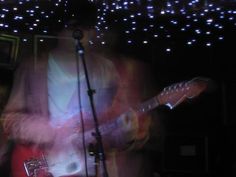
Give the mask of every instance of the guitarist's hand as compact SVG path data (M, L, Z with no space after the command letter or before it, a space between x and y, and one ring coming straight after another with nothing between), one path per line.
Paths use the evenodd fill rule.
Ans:
M113 137L114 136L116 140L116 145L125 147L127 146L135 140L137 136L139 127L138 119L136 113L131 109L127 112L129 113L122 114L117 120L117 125L118 123L117 131L116 129L113 133Z
M29 143L27 142L32 142L35 146L46 145L52 144L55 137L55 131L50 125L47 121L39 119L37 120L26 120L24 124L24 127L21 128L24 129L24 132L22 129L22 132L15 136L17 136L20 142L25 143L23 142Z

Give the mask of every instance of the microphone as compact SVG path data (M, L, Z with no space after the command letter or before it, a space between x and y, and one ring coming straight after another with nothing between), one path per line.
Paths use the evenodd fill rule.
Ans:
M72 34L72 37L75 39L76 43L76 51L81 55L85 54L84 53L84 48L81 42L80 41L83 37L84 36L82 30L78 29L75 29Z
M76 29L75 31L74 29L72 36L74 39L81 40L84 36L82 30L78 29Z

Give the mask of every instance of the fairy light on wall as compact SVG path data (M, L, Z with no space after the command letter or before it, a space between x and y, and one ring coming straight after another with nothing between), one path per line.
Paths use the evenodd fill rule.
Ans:
M68 0L53 0L55 1L49 0L40 1L24 0L13 1L5 0L1 0L0 3L0 23L3 25L0 25L0 29L1 31L18 33L47 33L48 31L48 25L51 22L55 23L54 18L55 18L54 13L58 10L63 8L66 7L67 1ZM57 22L60 23L60 19L58 19Z
M214 43L218 41L223 41L225 38L223 32L226 24L232 27L236 25L235 15L236 17L236 11L231 5L231 9L225 6L225 1L212 2L209 0L191 0L181 1L177 0L173 1L167 0L169 1L145 0L141 1L129 0L117 0L112 2L104 0L102 1L92 1L99 6L99 15L97 25L97 29L99 29L99 34L103 33L97 37L103 42L103 38L104 26L108 26L107 22L111 14L120 13L119 17L114 16L111 24L111 28L114 23L120 24L121 27L128 45L151 45L155 42L161 41L165 41L166 46L170 46L180 36L184 42L183 43L188 46L201 45L209 47L214 46ZM171 47L167 47L163 49L169 52L172 51ZM137 35L139 40L137 42Z
M172 52L171 47L180 37L184 45L189 46L201 45L209 47L214 46L215 42L225 40L224 30L226 25L235 28L236 24L236 9L232 7L225 7L226 1L196 0L187 0L183 1L177 0L87 0L90 2L96 4L98 13L96 27L98 33L97 38L100 44L105 45L110 43L104 39L106 32L115 27L119 26L126 42L128 46L141 45L148 46L152 45L156 42L161 42L165 43L164 51ZM28 33L41 33L46 34L50 33L50 27L56 24L63 25L63 15L69 14L68 4L71 0L46 0L42 1L24 0L0 0L0 30L15 33L13 34Z

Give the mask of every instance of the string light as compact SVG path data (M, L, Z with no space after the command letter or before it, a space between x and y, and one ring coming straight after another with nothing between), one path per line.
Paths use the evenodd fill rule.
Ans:
M15 1L1 0L0 3L1 6L0 11L0 25L0 30L3 31L8 31L7 28L13 29L12 31L15 33L48 33L46 24L56 16L52 15L60 8L64 7L67 2L67 0L46 0L42 1L24 0ZM37 17L37 19L34 18Z
M193 46L199 44L199 41L204 40L201 44L210 47L217 41L224 41L225 37L223 33L226 24L231 27L236 27L236 10L231 6L226 7L228 1L224 0L219 1L203 0L187 0L183 1L177 0L159 0L115 0L111 1L105 0L87 0L90 2L96 4L98 13L97 16L97 22L95 27L98 33L97 38L100 44L105 45L109 43L104 39L106 31L107 31L113 28L113 24L120 27L126 42L130 47L134 44L148 46L154 42L165 41L166 45L167 46L177 40L180 35L186 46ZM0 31L9 31L18 34L22 32L27 33L41 33L46 34L50 33L48 25L55 25L51 23L63 24L62 9L65 14L69 13L68 5L69 0L46 0L42 1L24 0L12 1L4 0L0 0ZM169 53L173 47L167 48ZM61 14L57 15L59 11ZM115 18L110 19L111 16ZM94 45L93 41L90 42Z
M236 10L226 7L227 1L223 0L219 2L207 0L200 0L170 1L172 0L164 1L151 0L139 1L117 0L112 3L108 1L103 0L98 12L99 12L99 16L97 24L97 28L99 28L99 32L105 31L104 27L110 17L110 15L116 13L121 15L111 22L121 24L122 30L127 40L125 41L129 44L133 43L134 38L139 37L139 41L136 40L136 44L145 45L150 42L146 41L165 41L166 44L171 43L175 40L178 35L182 37L186 45L193 46L203 39L209 41L204 45L210 47L217 41L223 41L224 37L221 31L225 28L225 24L229 25L236 26L236 19L235 21ZM90 1L98 5L102 1ZM104 40L101 36L100 40ZM190 38L195 40L187 40ZM171 51L169 48L167 52Z

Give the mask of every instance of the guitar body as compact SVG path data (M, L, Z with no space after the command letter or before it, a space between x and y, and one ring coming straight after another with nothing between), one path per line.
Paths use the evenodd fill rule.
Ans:
M27 177L27 174L25 170L24 165L25 160L33 158L37 159L42 157L43 153L44 152L38 149L33 149L32 146L20 145L16 145L12 153L11 164L12 177Z
M12 154L12 160L11 164L12 170L12 177L30 177L28 176L43 177L50 175L54 177L71 176L86 176L85 166L84 155L83 151L81 152L69 144L62 144L59 146L53 147L49 149L43 150L32 147L34 146L16 145L16 146ZM96 170L94 158L95 157L87 155L87 159L88 167L88 172L89 176L95 176L95 170Z

